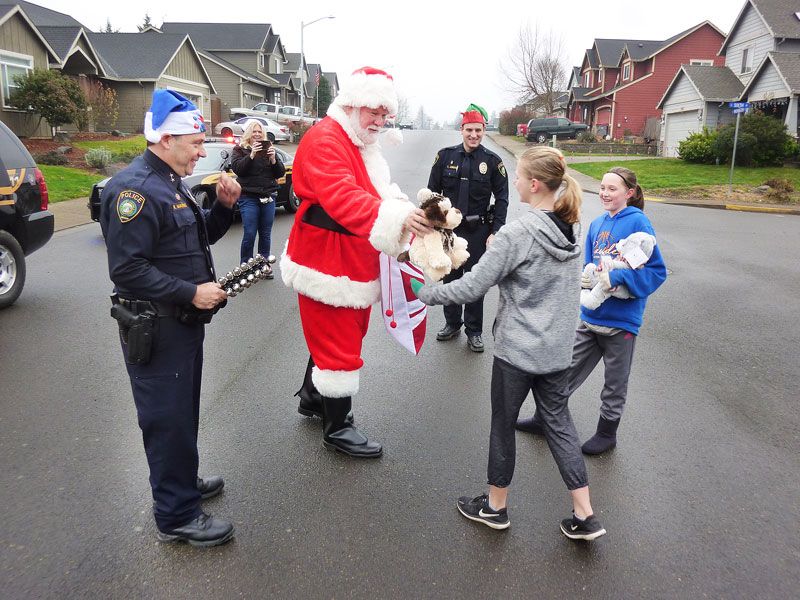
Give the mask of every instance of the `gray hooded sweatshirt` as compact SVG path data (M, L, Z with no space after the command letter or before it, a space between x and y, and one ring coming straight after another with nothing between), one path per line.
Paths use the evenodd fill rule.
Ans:
M424 285L419 292L419 298L427 304L463 304L479 300L494 284L499 286L499 305L493 328L495 343L495 356L528 373L545 374L565 369L570 365L576 329L579 320L580 274L583 266L581 249L578 243L569 242L549 216L540 210L530 209L521 218L505 225L496 235L492 243L476 265L459 279L444 285ZM575 240L580 240L580 223L572 225Z

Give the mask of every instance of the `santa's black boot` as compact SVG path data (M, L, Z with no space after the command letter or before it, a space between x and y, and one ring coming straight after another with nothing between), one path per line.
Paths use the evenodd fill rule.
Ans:
M583 453L589 455L596 455L601 454L615 447L616 445L616 433L620 420L612 421L600 416L597 427L597 430L593 437L583 444L582 449Z
M310 355L302 386L295 395L300 398L298 412L302 415L313 418L314 417L323 418L322 397L314 385L312 379L312 372L314 365L313 359ZM347 417L349 423L353 424L354 420L352 412L350 412Z
M322 396L323 412L323 444L326 448L335 450L356 458L376 458L382 455L382 447L379 443L371 441L352 424L347 418L351 408L351 397L334 398Z

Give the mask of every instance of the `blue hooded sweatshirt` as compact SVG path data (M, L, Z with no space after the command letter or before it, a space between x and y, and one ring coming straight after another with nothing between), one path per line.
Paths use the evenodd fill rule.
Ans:
M589 324L618 328L638 335L647 299L665 280L667 275L666 268L658 245L656 245L648 262L639 269L618 269L610 271L611 286L625 285L633 297L629 299L609 298L594 311L581 306L581 319ZM599 265L601 256L610 254L614 258L620 258L616 249L616 242L636 232L644 232L656 236L649 220L640 209L629 206L612 217L607 213L593 221L588 230L585 247L585 264L594 263Z

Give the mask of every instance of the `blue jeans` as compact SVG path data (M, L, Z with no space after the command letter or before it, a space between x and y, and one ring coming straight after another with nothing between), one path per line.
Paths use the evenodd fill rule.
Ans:
M256 234L258 234L258 253L266 258L270 254L271 238L271 232L275 215L275 200L262 204L259 198L248 196L241 196L238 201L243 227L243 235L240 253L242 263L253 257Z

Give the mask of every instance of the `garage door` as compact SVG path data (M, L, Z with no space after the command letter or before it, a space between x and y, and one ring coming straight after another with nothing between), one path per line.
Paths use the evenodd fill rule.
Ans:
M680 113L667 114L665 120L665 138L664 157L678 157L678 144L692 133L698 132L702 124L698 119L699 115L699 111L696 110Z

